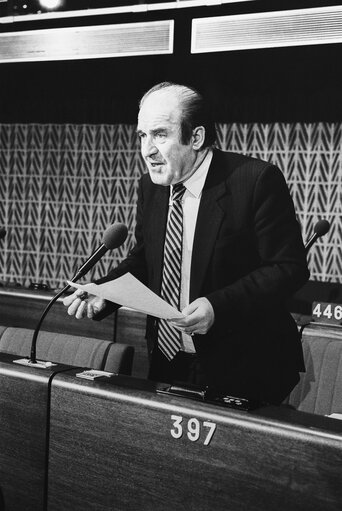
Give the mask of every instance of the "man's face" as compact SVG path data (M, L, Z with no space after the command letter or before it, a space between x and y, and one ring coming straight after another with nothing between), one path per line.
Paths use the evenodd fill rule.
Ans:
M197 152L193 149L192 140L188 145L181 144L181 108L179 100L175 93L169 89L156 91L146 98L140 110L138 118L138 132L141 142L141 153L147 165L151 180L156 184L166 186L186 180L192 174L197 156Z

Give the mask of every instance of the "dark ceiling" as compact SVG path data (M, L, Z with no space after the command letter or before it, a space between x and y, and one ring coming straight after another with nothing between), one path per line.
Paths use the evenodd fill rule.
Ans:
M342 117L342 103L341 99L342 83L340 64L342 60L342 44L336 44L190 55L190 28L195 12L189 9L180 9L174 13L175 25L175 50L173 55L111 58L86 60L0 64L0 122L16 122L135 123L138 100L149 87L160 81L169 80L193 85L199 88L211 99L216 120L221 122L326 121L340 121ZM243 12L283 5L292 6L322 5L322 2L288 2L245 2L228 8ZM105 18L104 23L125 22L133 17L127 16ZM205 9L196 11L196 16L224 11L216 8L209 11ZM133 16L136 21L147 18L140 14ZM166 19L164 12L153 16ZM23 23L20 28L27 29L27 24ZM167 19L171 18L169 10ZM33 28L41 28L34 24Z

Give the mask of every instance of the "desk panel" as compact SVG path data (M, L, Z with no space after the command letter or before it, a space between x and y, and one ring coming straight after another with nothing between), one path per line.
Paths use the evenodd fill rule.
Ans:
M1 319L0 324L5 326L22 327L35 329L46 306L54 295L50 292L38 291L23 289L14 289L0 288L0 297ZM83 336L109 340L114 340L115 326L115 314L111 315L100 322L89 321L89 320L80 321L72 316L68 316L65 306L62 303L62 299L59 299L51 308L43 323L42 330Z
M12 362L16 357L12 355L0 354L0 491L0 505L2 497L6 511L43 511L45 504L45 486L48 420L49 384L50 379L56 372L71 368L67 366L57 365L50 369L38 369L18 365Z
M238 510L255 511L340 510L342 503L342 426L339 421L274 407L252 412L237 411L190 400L156 393L156 386L150 382L128 378L117 377L105 382L90 382L74 378L75 371L56 376L52 382L48 498L48 510L76 511L86 509L100 511L205 511Z

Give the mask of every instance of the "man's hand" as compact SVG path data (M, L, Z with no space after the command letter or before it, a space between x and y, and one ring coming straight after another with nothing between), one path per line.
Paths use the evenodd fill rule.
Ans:
M212 306L208 299L204 297L202 297L195 300L182 310L182 314L184 314L186 318L172 320L171 324L180 330L190 335L197 334L206 334L214 323L215 317L214 311Z
M69 315L74 315L76 319L80 319L85 317L92 318L97 313L104 309L105 305L105 300L94 295L88 294L83 291L78 289L74 293L67 297L63 299L63 304L68 307L68 311L67 311Z

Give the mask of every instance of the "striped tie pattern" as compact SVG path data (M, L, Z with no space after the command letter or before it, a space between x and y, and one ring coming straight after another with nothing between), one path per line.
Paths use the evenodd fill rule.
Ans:
M182 200L185 190L184 185L180 183L173 186L172 191L172 207L168 219L164 249L163 273L161 294L162 298L176 308L179 309L180 303L181 272L182 250L183 220ZM173 327L165 320L161 319L159 322L158 335L158 345L163 354L170 360L172 360L181 347L181 333Z

